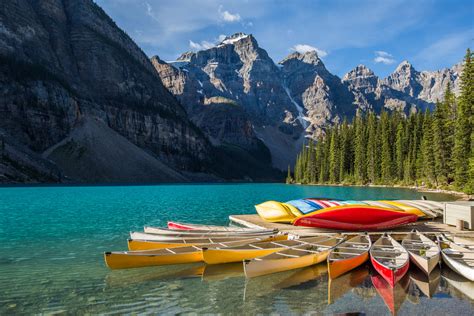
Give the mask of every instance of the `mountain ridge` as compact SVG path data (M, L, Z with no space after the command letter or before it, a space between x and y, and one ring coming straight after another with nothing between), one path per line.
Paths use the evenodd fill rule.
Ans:
M271 150L274 166L284 170L288 164L293 164L291 156L295 157L307 137L317 139L328 125L341 122L343 118L352 119L358 111L374 111L378 114L384 109L390 111L400 111L406 114L418 110L432 109L437 98L441 99L448 81L457 93L460 64L444 69L432 72L426 71L419 72L409 62L403 61L387 78L380 78L365 65L358 65L340 78L329 71L319 57L316 51L293 52L276 64L252 35L240 32L228 36L214 47L194 52L185 52L174 62L169 63L163 62L157 71L167 87L180 101L188 109L192 103L193 113L200 112L202 102L196 92L206 99L216 96L222 96L239 104L252 124L255 135ZM266 104L268 111L261 112L262 103L270 101L269 95L275 96L279 100L273 104ZM256 83L260 99L251 99L251 83ZM277 137L279 131L291 137ZM175 77L170 77L166 74L170 72L175 72ZM283 151L280 146L287 146Z

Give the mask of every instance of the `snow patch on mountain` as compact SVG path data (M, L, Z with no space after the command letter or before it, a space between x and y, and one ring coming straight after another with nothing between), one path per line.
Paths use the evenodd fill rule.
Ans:
M288 87L284 85L282 85L283 88L288 96L290 100L295 106L298 112L298 114L297 118L302 126L305 128L308 126L308 123L303 113L303 107L298 104L293 98Z

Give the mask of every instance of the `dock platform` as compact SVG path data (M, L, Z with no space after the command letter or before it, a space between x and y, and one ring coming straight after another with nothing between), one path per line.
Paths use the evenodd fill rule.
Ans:
M280 231L301 236L319 234L331 234L340 233L348 235L356 234L360 232L337 231L339 230L313 228L309 227L295 226L289 224L268 222L262 219L256 214L249 214L247 215L230 215L229 218L230 222L240 226L252 228L273 229L277 229ZM422 233L431 237L435 235L443 233L456 236L470 239L474 239L474 231L463 230L459 230L454 226L443 224L441 219L436 220L420 220L414 223L390 230L389 232L395 239L401 239L409 232L413 229L416 229ZM378 236L384 233L384 231L376 231L368 233L371 235Z

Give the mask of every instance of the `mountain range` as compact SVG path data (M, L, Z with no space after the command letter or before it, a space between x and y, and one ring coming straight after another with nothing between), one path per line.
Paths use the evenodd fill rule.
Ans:
M308 137L315 138L324 132L324 127L354 116L359 111L397 110L406 113L433 107L437 99L441 98L448 82L458 91L460 65L434 72L418 72L407 62L401 63L390 77L382 79L362 64L341 78L330 73L315 52L293 53L277 64L268 55L252 35L238 33L228 37L214 47L201 51L184 53L174 62L165 62L157 56L148 58L126 33L122 31L104 11L91 0L3 1L0 8L0 183L54 182L164 182L239 180L267 180L281 177L281 170L292 164L296 153Z

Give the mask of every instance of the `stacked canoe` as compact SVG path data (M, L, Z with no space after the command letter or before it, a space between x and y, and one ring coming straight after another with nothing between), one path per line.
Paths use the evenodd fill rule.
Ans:
M452 270L470 281L474 281L474 245L469 240L455 239L442 235L437 236L437 243L416 230L411 230L400 243L386 233L373 243L369 235L365 233L347 235L333 234L314 236L291 236L272 230L233 227L189 225L174 223L167 228L153 227L145 227L144 232L131 233L131 237L128 241L129 251L108 252L104 254L106 265L112 269L136 268L150 266L203 262L209 265L235 263L243 264L244 274L249 278L293 269L309 267L322 262L327 262L329 279L335 279L360 266L369 260L377 273L373 280L376 287L388 293L400 282L405 279L411 262L429 279L442 259ZM416 273L412 274L415 279L423 279Z
M307 198L305 199L293 200L286 202L268 201L255 206L258 214L263 219L270 222L290 223L297 226L304 226L342 230L361 231L385 230L408 224L416 221L420 218L435 218L442 215L443 209L443 204L435 201L417 200L410 201L406 200L396 200L392 201L386 200L373 201L369 200L360 201L350 200L335 200L319 198Z

